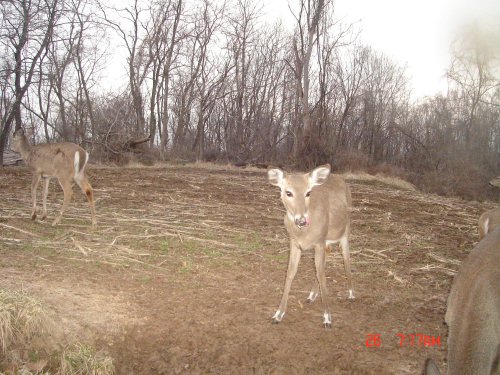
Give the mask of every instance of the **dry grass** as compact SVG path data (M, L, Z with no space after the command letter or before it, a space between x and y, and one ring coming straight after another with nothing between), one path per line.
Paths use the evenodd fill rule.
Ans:
M5 372L0 372L0 375L50 375L51 373L47 371L32 371L24 369L22 369L15 372L3 373Z
M114 276L125 274L143 284L141 291L176 290L194 290L199 300L214 301L213 306L234 308L230 314L213 314L217 324L200 325L200 335L196 336L192 327L177 320L169 325L152 325L135 339L143 345L114 347L112 353L118 372L120 363L148 364L151 352L139 356L136 349L156 345L145 336L163 326L166 333L184 326L186 334L177 336L172 344L187 353L166 359L168 370L178 365L179 370L194 357L192 349L197 337L212 339L206 345L207 351L219 347L231 352L226 340L248 330L248 326L226 325L232 313L239 315L246 313L244 301L259 300L260 318L266 314L271 303L259 295L272 283L278 288L286 269L288 239L283 224L283 210L278 190L267 183L264 171L255 172L227 166L194 165L171 165L125 168L91 167L89 173L96 192L98 227L90 229L89 211L85 197L75 191L75 198L60 225L54 228L47 222L30 221L29 174L21 169L12 169L0 183L3 194L0 204L0 243L4 249L4 263L17 272L19 262L31 275L32 269L45 267L52 278L62 269L86 276L114 269ZM368 332L381 314L391 315L385 320L387 326L403 329L418 316L418 329L438 335L442 318L427 298L431 292L440 306L444 305L451 278L477 238L477 220L479 213L490 207L484 204L420 193L404 181L359 173L345 175L353 195L352 253L357 285L365 293L360 298L361 304L370 304L370 308L345 309L344 314L351 314L352 331L340 329L338 342L347 342ZM358 354L358 361L367 365L384 362L388 353L401 364L394 373L414 373L420 354L412 348ZM204 369L225 366L242 369L199 351L195 361L207 360ZM261 351L249 356L242 363L249 366L258 365L263 358L270 363L276 363L276 356ZM61 192L55 188L49 198L49 216L54 215L62 201ZM184 306L174 296L167 308L174 318L185 314ZM155 295L150 305L140 305L144 314L161 311L161 298ZM329 268L342 269L342 259L340 252L334 250L328 258ZM235 299L220 293L219 284L243 303L241 312L227 303ZM303 263L302 272L294 285L301 285L301 276L308 280L313 278L313 267ZM266 336L267 328L261 331L255 330L271 344L278 333ZM226 337L223 330L209 327L229 327ZM231 355L239 359L240 351L235 349ZM413 366L406 371L398 371L409 363ZM311 350L309 358L322 354ZM336 311L341 317L343 305ZM69 356L73 364L80 360ZM388 304L393 314L386 314ZM309 331L303 338L308 343ZM272 372L270 365L263 372ZM342 360L351 361L350 355ZM201 314L195 319L204 320ZM305 355L300 361L307 362Z
M16 292L0 289L0 346L3 354L7 355L10 348L19 345L27 345L32 338L36 335L43 335L49 328L51 321L47 311L40 302L33 298L22 292Z
M0 240L30 250L43 248L66 259L79 262L95 262L117 266L135 266L166 270L167 264L178 263L179 271L184 268L181 252L204 260L230 258L236 253L256 254L255 250L265 247L274 249L286 246L285 236L276 237L276 233L284 232L280 216L269 210L269 202L280 205L275 194L271 193L263 172L258 174L245 169L245 177L240 176L240 168L204 163L188 166L134 167L125 169L113 167L90 168L91 182L95 187L98 227L89 233L88 206L76 189L74 201L66 213L60 226L46 229L46 223L27 221L29 229L19 221L8 225L0 222L0 228L5 230L5 238ZM22 202L15 198L0 203L0 212L7 218L29 218L30 212L29 194L21 196ZM49 198L49 220L55 214L61 195L56 185ZM262 212L258 223L268 234L260 237L255 233L254 222L246 221L245 217L255 212ZM131 186L127 180L135 181L140 173L139 169L155 177L155 181L142 180L138 186ZM256 202L252 207L248 207L247 196ZM242 201L234 194L237 189L242 195ZM116 210L116 204L124 205L121 209ZM201 192L203 199L198 199Z
M60 375L110 375L114 374L114 367L112 358L97 353L92 347L78 343L79 344L74 344L66 348L63 352L61 356Z
M360 181L375 181L383 183L389 186L404 190L413 191L417 191L416 187L410 183L406 181L396 177L382 175L380 174L372 175L365 172L347 172L343 174L343 177L349 180Z

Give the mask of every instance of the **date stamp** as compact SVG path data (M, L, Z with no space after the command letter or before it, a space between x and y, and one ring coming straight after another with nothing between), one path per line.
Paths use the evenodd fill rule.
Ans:
M441 347L441 337L437 336L421 334L411 334L397 333L395 337L399 342L399 347L416 347L420 348L427 347ZM382 346L382 338L381 334L375 334L367 334L365 342L365 346L368 348L378 348Z

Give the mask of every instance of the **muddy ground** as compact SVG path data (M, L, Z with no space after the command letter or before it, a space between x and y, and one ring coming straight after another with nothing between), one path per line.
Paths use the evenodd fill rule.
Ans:
M45 222L31 221L29 188L31 177L24 167L0 168L0 288L26 291L44 303L57 325L46 338L48 348L76 342L88 343L113 358L118 374L419 374L426 357L434 357L443 368L446 348L445 303L454 272L478 239L476 225L479 214L494 205L439 197L396 188L380 182L349 178L353 199L351 248L356 301L348 301L342 258L337 247L328 255L327 274L333 325L332 329L323 329L321 302L309 305L305 301L315 276L311 252L305 252L292 288L287 314L280 325L272 325L270 321L280 300L287 265L288 243L282 221L283 211L278 190L266 182L265 171L188 166L113 168L90 166L88 175L95 190L98 226L94 231L90 225L90 213L84 195L75 187L74 199L60 225L54 228L49 225L62 201L62 191L53 180L49 197L49 217ZM440 342L425 346L417 339L411 344L412 334L440 338ZM400 336L406 336L402 346Z

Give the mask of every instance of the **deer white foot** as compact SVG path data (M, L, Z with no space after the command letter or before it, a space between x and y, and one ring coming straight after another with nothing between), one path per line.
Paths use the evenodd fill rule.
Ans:
M323 324L325 328L331 328L332 324L331 318L331 314L327 312L325 312L323 316Z
M284 316L285 312L282 312L279 310L278 309L272 318L272 322L273 324L277 324L281 322Z
M348 299L350 300L354 300L355 298L354 293L352 289L349 289L348 294Z
M311 303L315 302L316 298L317 298L319 293L315 292L316 291L311 291L309 294L309 295L306 301L307 303Z

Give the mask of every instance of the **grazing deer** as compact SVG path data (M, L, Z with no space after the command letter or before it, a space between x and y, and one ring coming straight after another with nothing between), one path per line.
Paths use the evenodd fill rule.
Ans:
M323 319L323 325L327 328L331 327L331 316L328 305L327 298L325 269L326 259L326 246L337 243L341 245L348 286L348 299L354 299L350 262L349 244L350 226L350 219L349 208L351 204L351 196L349 188L342 177L330 175L330 164L318 167L307 174L287 174L279 169L268 169L268 180L272 184L281 188L281 198L286 210L284 221L285 226L290 238L290 246L289 261L282 298L278 309L272 318L273 323L280 323L286 312L288 298L292 282L297 270L302 251L314 248L317 281L314 285L307 299L309 303L313 303L320 293L324 310Z
M44 144L33 146L30 145L22 129L18 129L13 133L12 148L13 150L20 153L26 164L32 169L33 173L31 188L32 200L32 219L35 220L37 216L36 211L36 193L38 184L41 178L44 178L43 199L43 214L41 220L45 219L47 215L46 202L50 179L56 177L63 190L64 195L64 199L59 216L52 223L53 226L57 225L60 221L73 195L73 179L86 195L90 206L92 221L92 225L96 226L95 208L93 194L93 190L85 174L85 168L88 161L89 155L84 149L77 145L69 142L49 144Z
M488 233L492 231L495 227L500 226L500 207L488 211L483 213L480 217L478 222L479 234L479 239L482 240Z
M483 375L500 374L500 227L498 227L480 241L462 264L453 282L450 294L448 298L445 320L449 328L447 361L448 365L447 375ZM440 375L439 370L432 360L428 359L424 373L428 375Z

